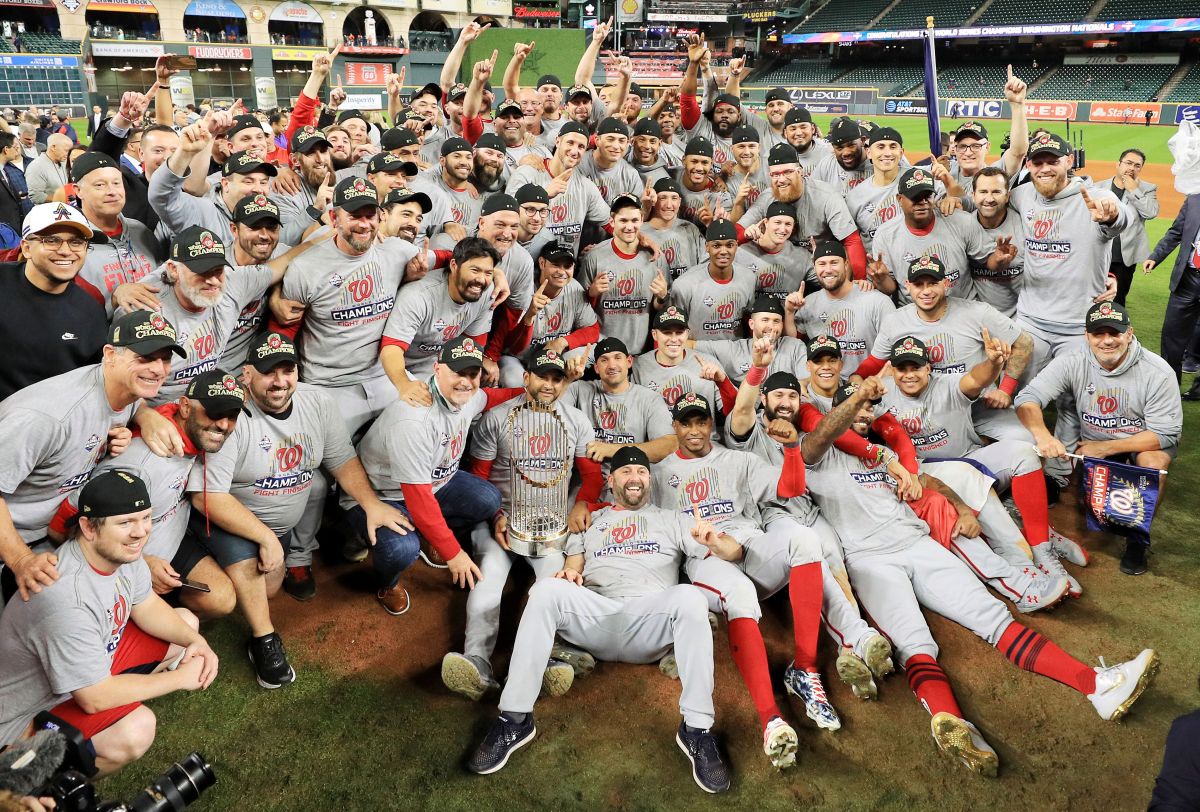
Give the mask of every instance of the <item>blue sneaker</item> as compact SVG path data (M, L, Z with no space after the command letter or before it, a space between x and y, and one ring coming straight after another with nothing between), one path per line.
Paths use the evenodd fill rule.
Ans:
M707 793L717 793L727 791L731 785L727 768L721 758L715 736L708 730L689 731L685 723L681 722L676 738L677 743L691 762L694 781Z
M839 730L841 726L840 719L827 697L819 674L798 669L792 664L785 670L784 683L788 693L800 699L805 705L806 713L820 728L833 731Z
M505 766L511 754L532 740L537 735L532 714L527 714L524 722L515 722L502 713L489 728L479 746L467 762L468 769L477 774L484 775L496 772Z

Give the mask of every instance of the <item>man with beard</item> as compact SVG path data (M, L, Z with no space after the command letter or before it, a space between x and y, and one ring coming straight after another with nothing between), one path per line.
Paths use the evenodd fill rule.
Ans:
M649 192L643 192L643 210L649 217L643 224L641 231L647 237L654 240L660 247L663 263L667 268L670 281L674 281L681 274L689 268L700 263L705 254L705 242L703 234L697 226L681 216L683 190L675 179L666 176L656 181ZM644 208L647 201L651 201L649 211Z
M342 171L348 169L354 165L356 161L353 155L353 144L347 131L339 125L329 125L322 130L330 144L330 155L332 164L335 171Z
M224 245L210 230L201 226L192 226L178 233L172 241L169 258L161 268L161 278L166 287L155 308L182 332L184 353L180 361L174 363L156 398L150 401L156 405L178 398L197 375L216 368L244 314L259 307L267 290L282 280L291 260L303 254L314 243L303 243L273 260L239 268L231 272ZM278 218L278 211L263 194L250 197L242 208L244 218L266 212Z
M531 156L542 158L549 158L549 151L537 144L533 136L527 133L525 121L525 105L536 105L536 94L531 89L521 91L523 100L525 94L533 95L534 99L518 102L507 99L498 106L492 126L493 130L500 138L505 147L504 153L505 165L509 171L514 170L524 158Z
M787 90L781 87L777 87L768 91L765 97L765 127L756 127L761 139L762 149L768 152L776 143L783 143L787 141L785 134L785 118L788 112L795 108Z
M877 127L869 133L867 154L871 165L871 171L865 180L852 188L846 195L845 204L862 234L865 250L871 252L874 235L883 224L896 217L900 212L897 185L903 157L903 139L895 129L888 127Z
M555 74L546 74L538 78L536 90L540 100L539 123L540 131L536 133L540 145L545 149L552 152L558 135L558 130L567 119L563 111L563 87L560 79Z
M837 341L844 361L844 373L852 376L868 356L883 321L895 308L890 298L874 290L864 290L853 281L843 245L833 241L818 242L814 252L814 271L821 289L807 296L801 291L788 295L785 305L786 311L794 320L796 331L810 338L828 334Z
M156 407L156 411L168 420L171 430L177 434L183 447L183 455L163 457L152 452L142 437L134 435L126 451L118 457L103 459L92 473L93 479L104 471L118 470L134 475L146 483L149 490L152 523L150 539L142 553L150 572L151 586L156 594L178 596L178 602L205 621L230 614L237 605L232 582L211 556L185 539L191 507L184 489L194 468L207 466L206 456L220 451L244 410L246 391L227 373L217 369L197 377L184 395L175 402ZM64 500L51 524L51 536L61 540L67 538L72 520L79 514L78 491ZM181 588L183 578L206 585L207 591Z
M386 199L393 191L409 189L409 178L416 177L420 171L416 163L402 157L404 149L392 151L385 151L374 155L366 165L366 177L378 190L380 206L384 206ZM431 237L440 231L445 233L448 239L457 241L467 237L467 229L452 220L450 197L441 189L427 183L418 194L428 199L430 208L419 232ZM397 235L381 228L385 237Z
M578 252L585 222L603 225L609 221L609 207L593 181L576 171L587 149L589 133L584 126L574 121L567 121L558 130L553 157L545 161L541 168L527 165L519 166L510 176L506 190L510 195L527 184L534 184L544 189L550 202L550 216L546 225L552 239L571 244L573 250Z
M107 239L104 243L92 245L75 282L94 297L111 319L114 305L112 295L121 284L138 281L156 266L162 248L153 233L143 223L125 217L122 211L125 205L125 189L119 167L107 154L87 151L72 163L71 174L83 214L93 227L102 231Z
M669 409L688 394L695 394L703 398L706 404L711 404L714 411L711 417L715 420L717 411L728 412L736 395L736 388L722 369L713 359L689 349L694 342L690 340L687 313L678 307L670 306L655 314L652 323L653 350L639 355L633 365L632 381L659 394Z
M384 329L380 354L383 369L397 389L400 399L414 406L429 406L432 396L423 380L429 376L445 344L461 335L470 337L481 346L485 343L493 321L489 297L485 295L492 286L492 273L501 260L494 248L482 238L468 238L456 244L447 270L429 272L421 279L402 286Z
M731 137L732 160L720 168L729 188L736 190L735 197L735 207L739 201L743 207L752 206L759 196L770 190L770 183L766 170L766 165L762 158L758 132L751 126L743 124L736 128Z
M800 247L791 241L796 226L794 206L776 200L767 207L764 220L759 229L761 233L757 240L740 245L738 254L739 260L756 273L756 294L764 294L781 302L791 293L804 290L806 286L815 284L811 251Z
M686 144L681 166L674 170L674 177L680 186L681 200L681 216L703 229L708 227L715 217L723 211L728 212L734 204L733 195L713 177L714 157L713 142L704 136L693 136Z
M972 197L975 207L975 217L989 240L1007 239L1017 252L1005 267L994 272L988 269L985 263L971 262L970 271L973 278L976 298L992 306L1003 315L1010 318L1015 317L1017 301L1023 280L1025 241L1025 228L1019 215L1009 208L1009 177L1000 167L984 167L975 175L972 190Z
M628 127L617 118L609 117L601 121L596 131L595 147L582 157L576 171L595 183L606 203L612 204L619 196L640 194L645 184L639 172L625 160L629 142Z
M502 138L494 133L483 133L475 143L473 154L473 171L470 179L484 201L492 194L504 193L510 171L506 162L507 147Z
M306 218L311 221L319 220L328 204L328 200L318 200L318 194L322 186L327 184L332 187L334 175L331 143L323 132L307 125L295 130L291 137L290 150L290 165L298 177L299 191L293 195L280 197L278 201L289 218Z
M803 342L784 333L784 307L782 301L775 297L759 294L749 309L748 326L750 330L750 337L739 339L702 340L690 343L698 352L714 359L737 386L744 379L752 364L752 348L758 339L766 339L771 343L773 352L769 372L783 371L792 372L798 380L807 377L805 362L805 348Z
M835 188L804 177L795 149L788 144L778 144L770 150L766 160L772 195L762 195L743 213L735 206L731 215L744 230L742 237L753 242L760 237L767 210L773 202L785 203L794 209L795 228L791 240L806 248L813 240L832 239L843 242L853 272L860 277L865 274L866 256L862 240L845 202Z
M187 486L195 509L189 521L195 544L210 554L230 577L237 595L237 603L251 630L247 647L259 686L273 690L296 679L271 618L267 599L276 593L284 578L284 553L310 501L310 490L323 484L325 479L314 475L322 467L336 479L345 499L359 505L365 519L364 536L373 540L378 529L404 533L412 527L400 512L380 501L375 495L336 410L336 402L319 388L298 385L297 356L293 343L276 333L269 333L254 346L241 374L246 386L248 413L239 420L220 451L206 456L205 467L193 470ZM217 390L237 384L228 375ZM311 597L316 588L307 572Z
M817 129L807 108L803 107L796 107L786 112L784 119L783 139L796 150L801 173L807 179L821 162L832 156L833 152L829 144L816 138Z
M845 196L868 177L872 168L864 147L862 129L854 120L847 117L838 117L831 125L827 139L832 149L832 154L820 159L810 176L837 189Z
M580 265L578 276L599 316L601 334L618 338L627 346L641 350L646 341L650 315L663 307L667 300L669 290L662 266L640 249L641 205L634 195L620 195L612 204L612 238L586 253Z
M543 678L540 664L552 652L556 635L608 661L650 663L677 647L683 692L680 701L681 723L675 739L691 763L694 781L708 793L724 792L729 786L729 776L710 728L714 724L711 631L706 628L704 598L695 586L678 584L680 563L712 556L735 559L741 547L698 518L690 532L683 517L649 505L650 463L645 454L635 449L623 449L614 461L614 472L607 478L617 504L598 512L590 529L568 538L566 565L552 578L543 578L534 585L517 634L510 676L499 703L501 711L466 764L477 774L491 774L503 768L511 755L537 735L532 712ZM789 728L792 752L796 744L795 732Z
M526 364L544 350L552 350L561 356L576 355L599 339L600 331L598 318L582 286L573 277L575 258L566 244L549 243L542 250L537 261L537 272L534 282L538 287L534 300L524 314L509 347L528 346L525 350L503 355L500 360L501 386L519 385Z
M948 174L956 187L954 191L960 198L964 207L969 210L973 207L973 183L980 170L987 165L989 145L987 130L983 124L977 121L968 121L958 127L954 134L956 164L949 168ZM1009 145L999 161L991 165L1001 167L1010 178L1020 170L1026 156L1030 140L1026 121L1025 102L1027 91L1027 83L1014 76L1011 64L1007 69L1007 78L1003 91L1011 112Z
M379 232L382 238L396 237L415 244L417 236L425 230L424 218L432 212L432 201L424 192L413 192L405 187L391 190L380 204L382 214Z
M936 209L934 176L924 167L912 167L898 176L897 187L902 216L881 225L874 235L869 274L877 289L888 296L897 292L900 272L915 260L925 257L937 260L945 271L945 294L964 299L974 299L974 280L970 273L970 262L986 265L991 273L1001 272L1016 255L1016 249L1008 238L989 239L977 221L966 212L956 211L943 216ZM901 304L910 300L906 286L897 295Z
M690 140L697 137L707 138L714 146L713 160L720 166L732 159L731 134L742 122L742 113L740 100L735 91L723 93L717 96L708 116L701 109L697 96L697 77L700 63L709 49L703 38L693 35L688 38L688 65L679 88L681 120Z
M737 260L738 238L736 227L730 220L712 220L705 233L708 262L691 268L679 276L671 287L670 294L672 303L687 311L693 336L698 340L735 339L743 337L742 316L754 299L757 274L743 262Z
M479 192L469 183L474 166L474 155L471 145L462 137L452 136L441 143L438 165L418 174L410 185L412 189L430 194L441 193L449 198L453 222L467 228L478 220L482 202Z
M662 155L662 131L660 125L652 118L641 118L633 126L633 135L629 151L625 160L636 170L643 181L648 185L669 177L667 164Z
M108 335L101 363L85 366L33 384L7 397L0 405L0 550L3 561L3 595L6 600L18 590L24 601L58 579L57 559L48 536L50 522L61 500L86 482L91 470L106 453L118 454L126 449L131 434L127 428L143 399L154 398L166 377L172 353L182 354L174 328L160 315L142 311L118 317Z
M234 211L234 240L232 244L232 267L265 265L291 248L279 242L282 219L280 208L263 194L248 196L239 201ZM244 364L252 341L259 331L267 305L268 296L265 294L247 303L240 313L221 356L220 365L222 369L238 369Z
M581 483L569 513L567 528L572 532L584 532L590 523L590 503L598 501L602 485L599 465L586 456L587 445L595 439L594 431L584 414L561 398L571 380L565 360L553 350L542 350L531 361L523 379L524 393L489 411L472 430L472 473L493 483L501 493L501 509L493 520L478 524L470 535L482 578L467 598L464 653L448 652L442 660L441 679L448 689L477 701L486 692L500 687L492 672L491 659L499 632L501 600L514 559L508 540L509 517L514 511L512 484L514 469L539 472L535 478L571 465L570 456L560 460L559 453L575 456L573 469L579 473ZM552 662L543 679L547 694L558 697L568 691L575 674L570 664ZM562 551L548 549L541 555L522 556L537 579L551 577L563 568ZM537 447L539 423L547 413L554 416L565 431L564 445L556 449ZM527 404L537 404L539 412L514 411ZM568 497L565 484L561 486L562 497Z

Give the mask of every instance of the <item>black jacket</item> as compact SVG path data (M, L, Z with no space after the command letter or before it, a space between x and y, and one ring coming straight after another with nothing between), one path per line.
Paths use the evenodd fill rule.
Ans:
M158 226L159 218L148 202L148 179L142 174L135 173L120 161L128 138L117 137L111 133L107 126L109 119L105 119L94 136L89 149L109 155L120 167L125 189L126 201L123 213L126 217L138 220L153 231Z

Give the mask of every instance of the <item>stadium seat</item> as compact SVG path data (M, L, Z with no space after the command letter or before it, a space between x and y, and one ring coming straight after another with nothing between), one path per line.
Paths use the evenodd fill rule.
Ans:
M33 53L66 54L80 54L80 40L66 40L56 34L27 32L21 36L23 51Z
M1200 63L1192 65L1189 71L1167 97L1161 101L1196 103L1200 105Z
M940 27L958 26L964 23L980 6L984 0L943 0L934 6L924 2L912 2L908 0L903 0L897 6L889 11L873 28L879 30L901 30L925 28L927 15L935 15L935 24Z
M1097 20L1167 19L1196 16L1197 11L1196 0L1156 0L1152 3L1148 3L1143 0L1111 0L1100 10Z
M1151 101L1157 91L1176 69L1176 65L1065 65L1035 90L1033 97L1039 99ZM1090 84L1086 80L1089 73L1093 77Z
M869 87L877 87L882 96L896 96L905 94L923 81L923 68L917 64L907 65L893 64L884 66L869 66L857 68L840 77L832 84L844 86Z
M830 83L847 68L831 66L828 60L794 60L759 76L752 82L757 85L818 85Z
M939 64L938 87L939 97L969 99L980 98L989 99L1002 97L1002 88L1007 79L1007 65L943 65ZM1053 66L1041 65L1036 70L1029 65L1016 64L1013 71L1030 85L1040 76ZM908 95L922 96L923 88L918 88Z
M1086 14L1094 4L1094 0L1052 0L1039 4L1031 4L1024 0L994 0L974 24L983 25L1014 25L1035 23L1077 21L1083 20Z
M803 33L839 31L857 31L866 28L873 19L880 14L891 4L891 0L861 0L861 2L848 3L843 0L833 0L820 8L809 18L792 31Z

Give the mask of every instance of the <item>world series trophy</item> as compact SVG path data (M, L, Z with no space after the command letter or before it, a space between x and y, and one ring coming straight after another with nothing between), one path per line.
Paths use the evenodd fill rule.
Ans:
M510 549L520 555L535 558L564 549L568 534L567 519L569 508L570 460L573 449L565 425L553 406L531 401L514 407L506 420L506 431L510 439L511 461L507 533Z

